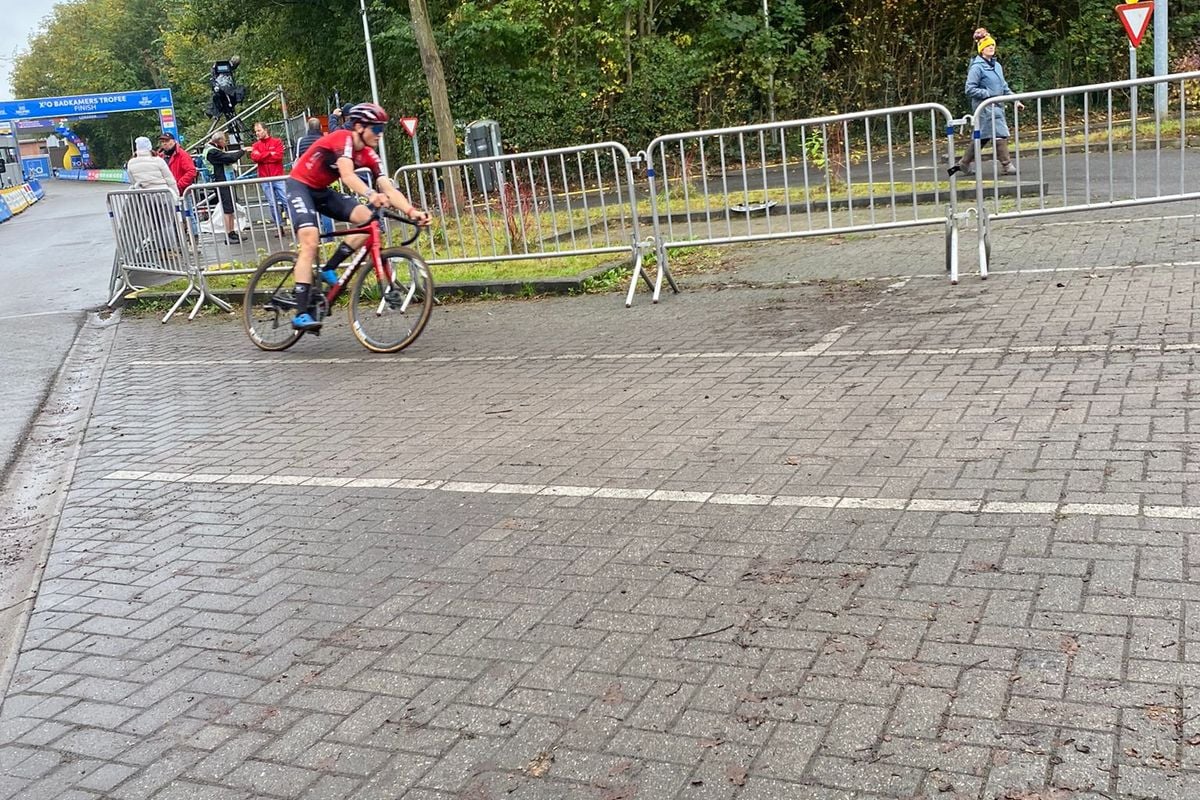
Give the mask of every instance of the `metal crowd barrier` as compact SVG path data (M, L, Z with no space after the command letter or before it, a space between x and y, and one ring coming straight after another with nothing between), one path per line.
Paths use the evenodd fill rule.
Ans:
M613 141L594 144L502 156L408 165L396 170L395 183L414 203L434 215L434 224L418 245L429 264L477 263L621 253L630 257L634 273L649 281L642 268L642 251L631 157L626 147Z
M1187 182L1189 102L1200 100L1200 71L993 98L959 121L941 104L927 103L775 123L680 133L658 137L636 157L617 141L474 159L408 165L395 172L395 182L415 203L434 214L435 223L418 244L429 264L478 263L608 254L626 255L634 266L625 304L631 306L638 279L646 280L657 303L664 281L678 291L667 262L670 249L937 225L946 227L946 267L953 284L958 280L959 181L945 170L955 160L954 129L971 124L975 167L982 179L974 185L981 277L987 277L991 220L1200 198L1200 187ZM182 196L185 225L176 226L166 192L112 192L108 202L118 246L114 269L114 302L124 291L167 278L187 277L189 284L164 321L195 291L198 295L192 318L206 299L231 310L207 288L212 276L247 274L269 253L297 247L284 204L277 227L263 189L280 178L256 178L193 185ZM1002 187L998 162L981 162L980 121L991 106L1026 102L1023 112L1012 107L1011 148L1018 172L1037 175L1036 191L1020 181ZM1143 120L1137 117L1139 94L1149 99L1158 85L1169 87L1166 116ZM236 240L228 238L218 197L227 191L234 201ZM642 238L638 191L646 192L652 235ZM657 274L652 280L642 265L647 251L657 255ZM634 167L645 168L646 182L638 187Z
M992 246L990 224L994 220L1050 215L1089 209L1126 207L1200 198L1200 184L1187 179L1190 143L1188 125L1200 132L1200 114L1192 123L1190 103L1200 105L1200 71L988 98L972 114L975 167L980 176L993 178L991 192L979 181L975 182L975 201L979 222L978 244L980 277L987 278ZM1019 176L1036 175L1037 194L1031 196L1019 181L1014 198L1002 198L998 178L1001 169L995 157L988 167L981 162L981 121L996 105L1002 108L1010 125L1010 150ZM1154 114L1154 87L1167 86L1167 101L1162 117ZM1150 108L1150 120L1137 116ZM1024 110L1015 109L1016 100L1025 104Z
M188 222L190 253L204 297L228 312L230 306L208 290L208 280L215 277L251 274L266 255L283 250L296 251L296 241L287 213L286 201L282 205L268 200L266 184L277 184L283 189L286 177L272 177L192 184L184 193L182 203ZM225 216L219 197L227 192L234 205L234 240L225 229ZM281 224L276 225L270 206L276 204Z
M199 293L193 315L203 301L205 294L189 255L189 250L175 196L171 191L163 190L125 190L107 193L106 203L116 242L112 276L110 280L111 296L108 305L113 306L127 293L185 278L189 283L162 320L166 323L194 291Z
M653 297L657 301L664 278L675 288L668 266L668 250L673 248L880 230L939 224L947 228L947 269L957 282L957 209L945 170L945 158L952 156L955 121L946 106L929 103L783 122L673 134L656 138L645 151L658 268Z

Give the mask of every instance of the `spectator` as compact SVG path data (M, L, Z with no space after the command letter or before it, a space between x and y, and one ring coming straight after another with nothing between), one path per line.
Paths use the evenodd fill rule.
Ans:
M174 179L179 193L183 199L183 212L193 235L199 232L195 215L191 196L185 194L185 190L196 181L198 170L192 158L178 143L174 135L164 131L159 137L159 154L165 161Z
M250 157L257 165L259 178L280 177L285 175L283 166L284 144L280 139L272 136L264 123L255 121L253 128L256 140L251 149ZM287 206L286 190L282 181L273 181L260 184L274 223L282 240L286 235L283 226L283 213Z
M344 122L342 109L336 106L330 113L328 117L328 124L329 132L341 129Z
M165 132L159 136L160 153L174 178L178 192L181 196L188 187L195 182L198 170L190 155L181 148L173 134Z
M322 134L321 122L319 118L315 117L310 117L307 121L307 126L305 134L299 139L294 156L297 161L303 154Z
M135 141L135 155L127 162L126 169L132 189L168 189L175 200L179 200L179 192L176 180L165 161L153 155L151 141L146 137L138 137Z
M316 117L310 117L307 122L307 131L297 144L295 160L299 160L304 153L322 136L321 121ZM319 230L323 234L330 233L333 229L333 223L331 219L323 215L318 215Z
M176 181L164 159L153 156L151 140L146 137L136 137L134 156L127 162L126 169L131 186L134 190L167 190L171 196L170 200L162 195L131 199L126 211L133 211L127 224L144 225L155 232L154 239L160 256L167 257L170 252L179 250L174 221L174 210L179 198Z
M211 136L209 146L204 153L204 158L212 167L214 182L218 184L217 191L224 216L226 239L228 243L240 243L240 236L236 229L235 210L231 188L223 183L230 179L226 175L226 166L236 164L245 154L249 148L239 148L232 152L226 151L227 138L224 132L219 131Z
M978 54L971 62L965 86L965 93L976 109L985 99L1014 93L1005 80L1003 68L995 57L996 41L985 28L978 28L973 36ZM980 150L994 139L994 155L1001 165L1000 173L1004 175L1016 175L1017 171L1012 162L1008 146L1009 130L1007 126L1003 104L994 104L984 110L982 119L977 121L980 138ZM975 151L973 143L969 142L962 158L948 170L952 176L960 171L971 175ZM1018 112L1025 106L1019 101L1014 104Z

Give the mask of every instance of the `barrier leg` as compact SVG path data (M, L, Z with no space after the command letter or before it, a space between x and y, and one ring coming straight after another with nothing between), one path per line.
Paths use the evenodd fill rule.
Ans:
M979 227L978 248L979 268L981 280L986 280L988 276L990 256L991 252L990 239L990 222L988 216L987 210L981 208L981 212L979 215Z
M123 282L121 286L111 295L106 305L109 308L115 308L117 304L127 290L131 289L127 282Z
M666 263L667 257L666 248L659 244L657 248L657 272L652 294L652 302L656 304L659 302L661 291L663 278L666 273Z
M172 307L161 320L163 324L167 323L171 317L175 314L196 287L193 279L189 277L189 282L184 292L181 294Z
M627 308L631 307L633 301L639 275L649 283L649 280L643 268L643 256L641 247L635 245L633 253L633 269L627 294L625 304Z

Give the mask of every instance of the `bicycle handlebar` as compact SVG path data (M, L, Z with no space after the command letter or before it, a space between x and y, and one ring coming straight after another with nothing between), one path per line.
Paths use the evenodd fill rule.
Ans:
M401 222L413 227L413 232L411 236L402 240L401 246L406 246L414 242L419 238L421 231L420 224L405 215L392 211L385 207L378 207L374 209L373 216L377 219L381 219L385 217Z

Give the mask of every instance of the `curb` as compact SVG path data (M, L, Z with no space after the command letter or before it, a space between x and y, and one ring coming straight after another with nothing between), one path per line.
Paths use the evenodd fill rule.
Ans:
M104 370L113 348L119 315L106 321L92 315L80 328L28 432L25 444L15 459L0 493L0 508L11 509L2 520L7 554L17 553L0 576L0 596L6 603L0 610L0 710L6 702L45 569L82 450ZM18 464L29 468L19 471Z
M584 293L586 282L617 268L627 265L623 260L602 265L569 277L548 277L525 280L509 279L490 281L454 282L435 285L435 298L444 299L472 297L544 295L567 295ZM209 294L239 306L244 296L243 290L217 289L209 288ZM179 292L142 292L134 299L124 300L124 306L132 302L154 300L174 300Z

